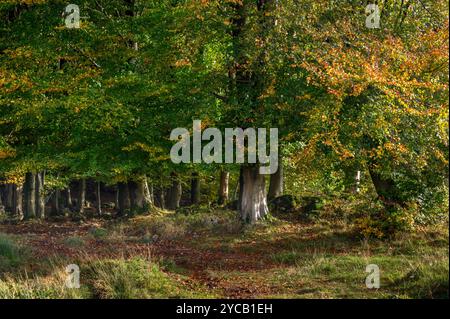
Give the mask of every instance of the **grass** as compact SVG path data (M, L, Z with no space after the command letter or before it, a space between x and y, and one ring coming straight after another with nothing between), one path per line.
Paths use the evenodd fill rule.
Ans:
M85 239L82 238L77 236L72 236L65 239L64 240L64 244L68 246L69 247L77 248L82 247L86 245Z
M10 269L18 265L21 261L26 253L25 249L23 249L11 235L4 234L0 233L0 274L1 270L5 271Z
M87 280L93 294L93 298L112 299L134 299L157 298L191 298L208 296L196 291L190 291L183 287L179 282L162 271L158 264L147 261L141 258L134 258L130 260L104 260L98 261L88 266L87 270Z
M203 211L186 213L160 212L144 216L138 216L125 221L96 222L83 233L75 226L72 234L66 235L57 242L62 244L61 250L48 252L47 260L34 260L21 244L27 242L27 234L13 236L0 234L0 272L6 273L0 279L0 298L201 298L222 297L255 298L449 298L449 264L449 240L447 224L423 227L412 233L402 233L388 240L360 239L353 235L352 226L343 221L322 219L303 223L294 216L278 215L253 226L241 224L234 212L219 210L212 212ZM64 283L66 277L65 266L70 263L79 264L81 271L81 289L68 289ZM380 270L381 288L369 290L365 284L367 264L377 264ZM114 251L120 247L124 249L123 253ZM31 246L31 253L40 247ZM46 227L43 222L35 227ZM56 256L54 263L48 261ZM106 257L100 252L109 252ZM79 250L79 255L73 256Z

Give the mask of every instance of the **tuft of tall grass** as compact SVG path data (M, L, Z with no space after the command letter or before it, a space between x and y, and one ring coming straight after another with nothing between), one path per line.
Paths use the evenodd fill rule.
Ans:
M0 270L6 270L19 264L23 258L26 252L14 239L11 235L0 233Z

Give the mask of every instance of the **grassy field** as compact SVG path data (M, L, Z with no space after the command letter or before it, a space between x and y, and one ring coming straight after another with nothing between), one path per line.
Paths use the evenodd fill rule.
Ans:
M274 216L255 226L242 225L233 211L217 210L185 215L167 212L161 212L120 221L97 219L76 222L65 220L54 222L23 222L19 224L3 223L0 228L0 298L211 298L215 297L236 298L448 298L449 264L448 224L418 229L414 234L400 234L388 240L365 239L356 237L348 224L334 220L301 221L293 215ZM367 264L378 264L381 274L381 288L369 290L365 284ZM80 268L81 288L67 289L65 266L76 263Z

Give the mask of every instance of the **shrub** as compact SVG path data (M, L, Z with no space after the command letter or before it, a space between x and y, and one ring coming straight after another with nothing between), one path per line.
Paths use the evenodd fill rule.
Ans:
M174 280L173 280L159 269L158 265L139 258L135 258L130 260L112 260L98 261L90 265L87 271L88 280L95 298L133 299L148 298L157 298L180 297L181 290Z

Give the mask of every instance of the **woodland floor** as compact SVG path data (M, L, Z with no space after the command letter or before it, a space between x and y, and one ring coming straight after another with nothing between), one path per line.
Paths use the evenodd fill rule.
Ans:
M355 237L347 225L334 221L303 222L292 216L276 216L255 226L242 226L231 211L216 211L209 214L203 213L190 216L161 212L152 216L140 216L120 221L93 219L75 222L64 219L51 222L36 221L0 224L0 297L5 298L180 298L188 297L201 298L223 297L228 298L448 298L449 254L448 225L421 228L413 234L404 234L390 240L366 240ZM82 289L76 291L63 287L64 269L67 264L80 264ZM368 289L365 285L367 264L377 264L381 271L381 289Z

